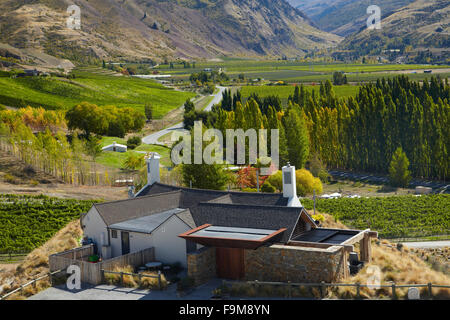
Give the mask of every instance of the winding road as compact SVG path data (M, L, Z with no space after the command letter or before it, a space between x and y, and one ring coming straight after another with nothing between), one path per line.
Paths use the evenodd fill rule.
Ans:
M163 136L169 133L171 133L177 131L182 132L184 131L184 127L183 122L178 123L172 126L159 131L147 136L142 139L143 143L148 144L159 145L163 145L165 144L158 141L162 136ZM212 95L214 97L210 103L206 106L204 110L207 111L211 111L212 107L216 104L217 104L221 101L223 92L226 90L226 87L217 86L218 92Z
M401 242L406 246L412 248L439 248L450 247L450 241L444 240L446 241L434 241L414 242Z

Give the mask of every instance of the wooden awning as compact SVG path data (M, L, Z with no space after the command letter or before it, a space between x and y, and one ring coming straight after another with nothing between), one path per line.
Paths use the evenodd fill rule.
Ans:
M278 230L271 230L247 228L226 227L218 226L213 226L210 224L206 224L179 235L182 238L205 246L212 247L235 248L256 249L270 241L277 241L287 229L283 228Z

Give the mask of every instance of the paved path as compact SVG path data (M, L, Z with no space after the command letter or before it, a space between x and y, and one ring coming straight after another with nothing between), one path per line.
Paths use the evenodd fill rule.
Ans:
M450 241L427 241L425 242L401 242L406 246L412 248L437 248L450 247Z
M216 278L203 285L197 287L194 291L187 295L182 297L178 297L176 291L176 284L170 285L167 290L161 291L142 290L131 288L122 288L110 285L88 286L84 286L80 291L70 291L66 289L64 285L49 288L35 295L28 298L28 300L210 300L213 296L212 292L222 284L222 280ZM284 300L287 298L277 297L229 297L228 300ZM291 300L315 300L310 298L294 298Z
M170 127L157 132L143 138L142 140L144 144L164 145L164 144L158 141L161 137L169 133L171 133L177 131L182 132L184 131L183 127L183 122L174 125ZM222 87L218 86L216 87L220 90L215 94L213 95L214 97L210 103L206 106L204 110L207 111L211 111L212 107L220 102L222 98L222 93L225 91L226 87Z
M75 291L70 291L66 289L65 285L48 288L29 298L29 300L209 300L212 296L212 291L221 285L221 279L213 279L207 283L198 287L191 293L182 297L178 297L176 291L176 284L170 285L166 290L158 291L143 290L132 288L122 288L110 285L104 285L92 286L84 285L81 290Z

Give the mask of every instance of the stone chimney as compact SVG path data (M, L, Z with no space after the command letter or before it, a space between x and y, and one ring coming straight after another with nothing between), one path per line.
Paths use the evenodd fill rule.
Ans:
M154 152L147 155L146 159L147 171L147 176L148 180L147 184L149 185L153 185L155 183L160 182L160 156L158 153Z
M302 205L297 197L296 184L295 166L290 166L289 162L285 167L282 168L283 191L283 197L288 198L288 202L287 206L290 207L302 207Z

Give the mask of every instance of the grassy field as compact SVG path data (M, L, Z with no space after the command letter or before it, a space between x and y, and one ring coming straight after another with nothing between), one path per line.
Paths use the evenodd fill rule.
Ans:
M105 166L116 168L122 168L124 162L131 153L142 155L142 152L158 152L161 156L161 164L165 166L171 166L170 153L170 149L162 146L141 144L140 146L133 150L130 150L125 153L121 153L115 152L105 151L97 158L96 162ZM112 144L115 140L116 143L126 145L126 140L120 138L114 137L103 137L103 138L101 143L102 147Z
M153 105L153 114L155 118L160 119L171 110L183 104L186 99L193 97L195 93L175 91L151 80L128 77L121 77L84 71L74 70L75 79L68 79L56 77L36 77L18 78L0 77L0 104L16 107L23 107L29 105L36 107L41 106L47 109L67 109L81 102L86 101L102 106L107 105L114 105L118 107L133 107L143 112L145 104L149 103Z

